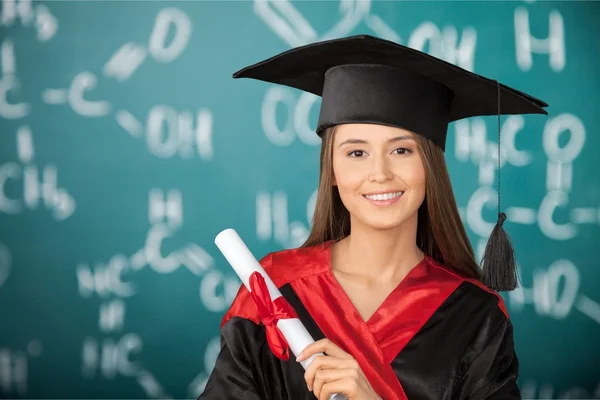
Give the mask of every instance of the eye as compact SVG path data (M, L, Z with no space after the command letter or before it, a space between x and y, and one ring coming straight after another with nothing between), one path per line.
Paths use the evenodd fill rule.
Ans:
M410 149L401 147L394 150L395 153L396 151L396 154L403 155L412 153L412 149L411 151Z
M365 152L362 150L354 150L349 152L346 154L350 157L354 157L356 158L361 157L363 156Z

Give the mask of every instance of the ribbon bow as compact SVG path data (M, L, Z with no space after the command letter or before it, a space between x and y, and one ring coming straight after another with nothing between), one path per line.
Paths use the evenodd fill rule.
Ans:
M250 293L257 307L259 315L266 329L266 335L268 344L272 352L280 359L286 361L289 359L289 349L287 341L277 326L278 320L287 319L298 318L295 311L283 296L277 298L272 301L264 278L260 273L255 271L250 276L249 283L251 291Z

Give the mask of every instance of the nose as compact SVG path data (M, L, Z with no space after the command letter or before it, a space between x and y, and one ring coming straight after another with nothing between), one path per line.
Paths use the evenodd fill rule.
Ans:
M369 181L371 182L382 183L392 179L393 177L392 173L389 167L389 163L387 158L383 156L373 156L372 161L371 170L369 176Z

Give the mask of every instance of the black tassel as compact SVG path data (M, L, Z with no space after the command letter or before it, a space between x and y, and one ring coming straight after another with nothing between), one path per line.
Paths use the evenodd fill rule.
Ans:
M509 291L513 290L517 287L516 264L514 250L510 239L508 235L504 230L503 225L507 217L506 214L500 211L500 156L500 117L501 113L500 102L500 85L496 81L497 89L498 121L498 141L497 148L498 168L497 172L498 194L498 220L489 237L482 263L482 279L483 283L493 290L500 291Z
M509 291L513 290L517 287L516 264L514 250L509 236L503 228L503 224L506 219L506 214L499 213L497 222L491 234L485 249L485 253L482 262L483 270L482 277L484 284L496 291Z

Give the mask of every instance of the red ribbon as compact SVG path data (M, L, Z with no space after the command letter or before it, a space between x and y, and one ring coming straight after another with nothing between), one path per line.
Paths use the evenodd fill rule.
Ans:
M277 327L278 320L287 319L298 318L295 311L283 296L277 298L272 301L264 278L260 273L255 271L250 277L249 282L251 291L249 292L257 306L258 312L266 329L266 335L268 344L272 352L279 358L285 361L289 360L289 349L287 341L281 332Z

